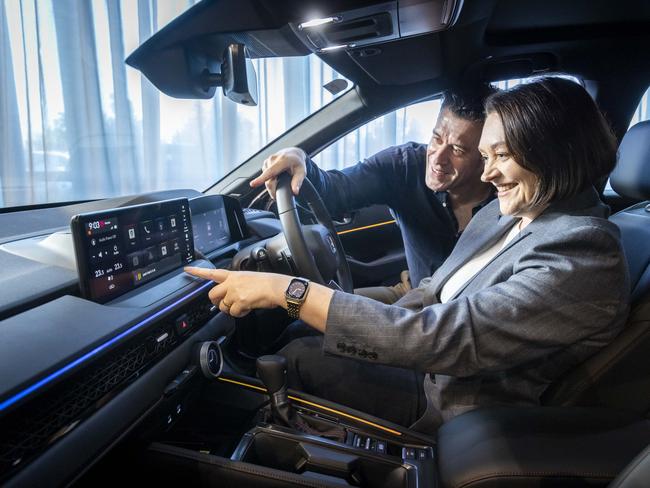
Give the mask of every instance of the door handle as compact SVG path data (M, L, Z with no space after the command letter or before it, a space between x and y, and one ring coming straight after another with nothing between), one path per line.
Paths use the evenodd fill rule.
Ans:
M333 224L336 226L344 226L349 224L352 222L354 215L353 213L350 214L346 213L345 215L344 213L342 220L337 220L333 219Z

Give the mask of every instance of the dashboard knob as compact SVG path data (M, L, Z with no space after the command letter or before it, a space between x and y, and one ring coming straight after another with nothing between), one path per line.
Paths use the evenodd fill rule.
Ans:
M210 379L218 378L221 373L223 368L223 356L218 342L214 341L208 341L200 344L198 355L198 363L204 376Z
M251 251L250 256L253 261L257 262L264 261L268 259L268 252L264 247L260 246L255 246Z

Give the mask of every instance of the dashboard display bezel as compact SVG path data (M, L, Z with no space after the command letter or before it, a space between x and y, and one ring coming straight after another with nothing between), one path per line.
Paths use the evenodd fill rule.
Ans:
M106 303L134 290L145 284L178 268L170 268L154 273L151 279L144 280L139 284L131 284L112 293L97 294L93 292L92 281L97 278L92 276L91 258L89 248L86 242L86 227L89 222L114 219L129 227L137 222L139 226L144 221L164 219L164 217L185 213L186 221L179 215L180 234L188 234L182 240L181 262L178 267L191 263L195 258L194 243L189 202L187 198L180 198L163 201L80 214L73 217L71 221L71 229L79 280L79 285L82 297L101 304ZM134 249L138 252L144 252L140 242ZM125 266L125 271L120 276L131 273L129 266ZM123 249L123 260L128 256L128 249ZM152 241L152 244L162 244L162 242ZM125 239L121 235L115 239ZM121 229L116 230L122 234Z

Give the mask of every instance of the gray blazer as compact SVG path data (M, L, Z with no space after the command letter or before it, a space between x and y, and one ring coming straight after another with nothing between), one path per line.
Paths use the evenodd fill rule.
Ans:
M609 212L591 188L574 197L551 205L502 250L445 304L439 303L438 295L446 280L476 253L493 244L512 228L517 219L500 215L496 200L477 213L463 233L453 252L434 274L392 306L359 296L336 292L330 304L324 343L324 352L428 372L425 388L429 404L426 416L434 426L474 407L501 404L534 405L551 382L610 342L621 330L629 310L629 277L616 226L604 219Z

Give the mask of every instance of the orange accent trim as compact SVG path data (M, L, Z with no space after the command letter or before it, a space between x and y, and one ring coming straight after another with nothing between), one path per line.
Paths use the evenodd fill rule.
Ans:
M257 390L265 393L268 391L264 388L253 385L241 382L226 378L222 377L217 378L221 381L222 381L242 386Z
M342 416L352 419L356 421L373 427L387 432L397 436L403 435L400 432L383 426L337 410L305 400L289 395L289 399L333 413Z
M392 224L397 222L394 219L392 220L378 223L356 228L344 230L344 231L337 232L338 235L341 235L349 233L368 229L377 227Z
M291 395L287 396L290 400L305 404L329 412L339 415L370 426L397 436L402 436L401 432L380 425L346 413L338 410L334 409L312 402ZM266 393L266 389L261 387L223 377L219 377L218 380L246 387Z

